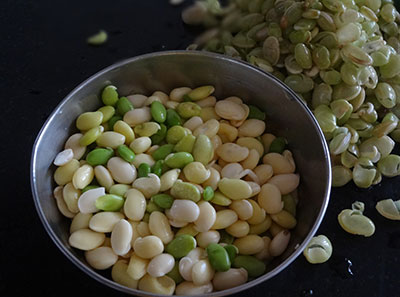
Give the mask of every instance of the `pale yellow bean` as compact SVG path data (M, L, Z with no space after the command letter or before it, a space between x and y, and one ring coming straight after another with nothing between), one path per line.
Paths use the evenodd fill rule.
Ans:
M235 127L240 127L244 122L247 118L249 114L250 109L249 108L246 104L241 104L241 107L244 111L245 116L244 116L242 120L230 120L230 124Z
M267 215L264 220L264 221L258 224L254 225L250 225L249 235L250 234L257 234L257 235L261 234L265 232L271 227L272 221L271 217L268 215Z
M158 277L158 278L150 276L149 274L144 275L139 281L138 286L139 290L141 290L152 293L156 294L165 295L171 295L174 293L175 289L175 284L174 280L167 276Z
M61 166L66 164L74 158L74 154L72 149L66 149L58 153L53 162L53 164L57 166Z
M249 224L251 224L255 225L260 223L264 221L266 216L266 214L265 210L261 208L257 202L252 199L247 200L252 204L253 210L253 214L251 218L247 220Z
M73 218L75 215L75 213L71 212L68 208L64 200L63 195L63 186L58 186L54 189L53 194L53 195L56 200L57 207L61 213L63 215L68 218Z
M141 237L137 238L134 244L133 249L134 247L134 252L140 257L146 259L150 259L162 253L164 249L164 246L161 240L161 239L156 236L152 235L148 235L150 236Z
M258 164L260 157L260 156L257 150L253 149L249 149L249 154L247 158L241 162L241 166L242 165L244 169L251 169L251 170L255 169Z
M152 234L160 238L164 244L168 244L174 238L174 234L171 229L168 219L162 212L157 211L153 211L150 215L149 222L149 229Z
M133 248L134 243L137 238L142 237L139 233L137 229L137 228L139 224L139 222L131 221L133 220L128 220L132 227L132 234L131 245Z
M254 196L259 194L261 190L261 188L258 183L249 181L246 182L250 185L250 186L252 190L252 191L251 197L255 197Z
M198 116L194 116L187 120L183 125L183 127L188 129L192 131L193 131L203 124L203 120Z
M104 270L109 268L114 265L117 261L118 257L113 251L110 247L106 247L102 246L89 251L85 251L85 258L89 265L94 268L100 270Z
M238 129L225 122L221 122L219 126L218 134L220 137L223 143L225 143L234 142L236 139L238 135Z
M266 183L273 175L273 169L271 165L263 164L261 164L254 168L254 172L257 176L259 180L260 185L262 185Z
M213 282L214 289L218 291L227 289L242 285L242 284L246 283L248 278L248 274L246 270L243 268L231 268L227 271L223 272L216 272L212 282Z
M125 122L121 120L119 120L114 124L113 129L116 132L124 136L125 136L125 144L129 145L135 138L135 136L134 132L130 126Z
M123 121L127 123L129 126L134 127L143 123L148 122L152 119L150 108L146 106L147 107L138 108L131 110L124 114Z
M75 171L73 176L72 178L72 182L73 186L77 189L82 189L88 185L90 184L94 177L94 172L93 167L87 164L86 164L84 165L83 165Z
M241 164L239 163L228 163L222 168L221 173L221 177L224 178L234 178L238 179L240 175L243 171L244 170Z
M196 237L197 245L202 248L206 248L210 243L218 243L220 239L220 235L218 231L214 230L210 230L205 232L200 232Z
M63 187L63 191L62 195L66 205L69 211L73 213L77 213L79 212L78 203L79 196L81 195L81 191L80 190L75 188L72 183L68 183Z
M169 98L174 101L178 102L182 102L183 100L183 96L189 93L192 89L187 87L180 87L172 90L169 95Z
M112 231L114 227L118 222L124 218L123 214L119 212L111 212L103 211L105 212L100 212L92 216L89 222L89 223L88 227L92 230L98 232L107 233Z
M169 254L165 253L162 253L162 254L155 256L149 263L147 267L147 272L150 276L155 277L161 277L165 275L173 269L175 264L175 260L173 256Z
M133 233L131 224L126 220L125 219L121 219L120 221L115 224L112 230L111 235L111 246L115 254L119 255L121 256L126 254L131 248L131 243L132 233Z
M146 200L143 194L139 190L135 189L131 189L126 192L126 197L124 205L124 212L126 216L130 219L135 221L139 221L142 220L146 210Z
M119 133L112 131L106 131L101 134L96 140L97 145L103 147L109 147L115 149L120 145L124 144L126 139L125 136Z
M85 153L86 151L86 146L81 146L79 142L83 134L79 133L77 133L72 135L71 135L66 142L64 148L67 149L72 149L73 153L73 158L77 160L80 160Z
M225 195L229 198L233 200L245 199L251 197L252 191L252 190L249 184L245 181L239 179L223 178L219 181L218 186L219 190Z
M215 120L219 120L220 118L213 107L206 107L201 109L200 115L199 115L204 123L208 121L209 120L213 119Z
M190 182L197 184L201 184L207 180L210 176L210 170L206 169L204 165L202 163L198 162L192 162L188 164L183 168L183 172L184 174L186 179Z
M132 104L135 109L140 108L144 106L144 102L146 101L148 97L144 95L140 94L135 94L127 96L128 99Z
M176 295L190 296L195 295L200 295L210 293L213 291L213 286L211 282L208 283L203 285L197 286L192 283L194 282L184 281L176 286L176 292L175 290Z
M263 250L256 254L255 255L256 258L263 261L268 261L272 259L272 257L270 254L269 250L269 246L271 242L271 239L267 236L263 236L262 238L264 242L264 246Z
M155 163L155 161L151 155L146 153L139 153L141 154L137 154L133 162L131 163L137 168L143 163L147 163L151 168Z
M138 280L133 279L127 272L128 265L126 260L118 260L113 266L111 272L111 276L113 280L117 283L130 288L135 289L137 288L138 284Z
M268 133L264 134L261 137L265 152L268 153L270 148L270 146L273 141L276 137L275 135Z
M233 224L226 228L226 232L233 236L238 238L243 237L249 234L250 228L249 224L245 221L239 220Z
M196 229L200 232L205 232L209 230L214 224L216 220L216 212L214 208L209 202L205 201L201 201L198 203L199 211L199 215L197 219L194 222Z
M198 127L193 131L193 135L197 137L198 136L202 134L203 134L211 138L216 135L219 129L220 124L219 123L216 119L210 119L203 124Z
M102 186L108 191L114 183L112 176L108 169L101 165L97 165L94 169L94 176L95 176L98 183Z
M295 174L291 173L293 174L281 174L273 176L268 182L269 183L276 185L279 189L282 195L284 195L288 194L292 192L298 187L300 180L299 174Z
M250 234L241 238L236 239L233 244L239 249L239 254L247 255L251 255L259 253L264 247L264 243L263 239L259 236L254 234Z
M68 241L71 246L78 249L88 251L86 250L91 250L98 247L102 245L105 239L105 234L103 233L96 232L89 229L81 229L77 230L71 234Z
M262 143L257 139L252 137L240 137L236 140L236 144L237 144L243 147L247 147L249 150L254 149L259 153L259 156L263 156L264 152L264 148Z
M272 223L269 229L269 233L274 237L275 236L282 231L285 230L284 228L277 224L273 221L272 222Z
M230 163L239 162L244 160L248 157L249 153L249 149L247 147L243 147L234 143L225 143L223 144L217 148L216 152L220 158L221 158L225 161Z
M147 267L150 261L149 259L144 259L138 256L134 253L132 253L129 262L127 269L127 274L132 278L135 280L138 280L142 278L147 272Z
M233 201L229 208L235 211L237 214L240 220L246 220L250 219L253 215L253 207L249 200L243 199L244 200L239 200Z
M169 190L177 180L179 175L181 171L180 169L173 169L164 173L160 178L160 192L163 192Z
M195 102L202 108L209 107L214 107L217 101L215 96L209 96L205 98Z
M214 151L217 150L220 145L222 145L222 141L220 137L218 135L214 135L216 136L213 136L210 140L212 144ZM211 160L217 160L218 156L218 155L214 153L213 155L213 159Z
M243 123L238 129L238 135L242 137L257 137L261 135L264 132L266 125L264 121L256 119L248 119L243 122Z
M88 214L84 214L79 212L72 219L69 231L71 233L75 232L75 231L80 229L89 228L89 223L91 219L94 216L90 213Z
M267 153L263 158L263 163L271 165L273 169L273 171L275 175L284 174L294 173L295 169L294 163L292 163L282 155L278 153Z
M183 227L178 230L179 231L175 233L175 237L176 236L183 234L188 234L194 237L198 234L199 234L199 231L198 231L193 223L190 223Z
M219 181L220 181L220 174L218 170L212 167L209 168L210 174L209 178L205 181L204 181L202 185L204 188L208 186L212 187L214 191L217 189Z
M273 221L282 227L286 229L292 229L297 225L297 221L295 217L292 214L285 210L283 210L278 213L274 214L271 214L271 217Z
M136 178L137 174L136 168L126 161L119 157L113 157L109 159L107 163L107 167L111 174L114 180L119 183L125 184L129 184L133 182Z
M57 168L54 174L54 179L57 184L61 186L62 186L72 181L75 172L80 168L80 164L78 160L74 159L71 160L71 161L64 165Z
M159 192L161 187L161 183L160 178L155 174L151 173L146 177L138 178L133 182L132 186L142 192L144 196L148 199Z
M276 257L281 255L286 249L289 243L290 239L290 232L287 230L283 230L276 235L274 237L269 245L269 251L271 256Z
M143 136L143 137L136 138L136 139L131 142L129 146L133 151L136 155L143 153L149 149L151 145L151 141L150 137Z
M229 209L225 209L216 212L216 218L215 222L211 228L212 229L216 230L221 229L225 229L234 223L238 220L238 217L235 211Z
M279 188L273 184L267 183L261 187L261 190L257 198L258 204L269 214L273 214L278 213L283 209L284 205Z
M241 120L245 118L246 116L245 110L242 108L241 104L228 100L219 100L215 105L215 111L221 118L229 120Z
M143 221L140 221L136 227L136 229L140 237L143 237L151 235L150 229L149 228L149 224L147 222Z

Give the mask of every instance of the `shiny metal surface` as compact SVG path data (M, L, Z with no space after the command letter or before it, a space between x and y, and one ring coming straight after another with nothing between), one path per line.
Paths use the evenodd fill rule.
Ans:
M105 277L87 265L81 251L71 248L68 243L70 220L63 217L58 210L52 192L55 186L52 178L55 167L51 164L57 153L61 150L68 136L75 131L75 119L81 112L93 110L100 105L99 95L102 88L110 83L116 85L121 95L136 93L150 94L154 91L161 90L168 93L172 88L183 86L195 87L200 85L211 84L216 87L216 97L220 99L233 95L243 98L247 103L251 103L263 108L267 115L267 130L287 138L295 159L301 178L297 219L298 223L292 234L291 241L287 250L282 256L273 261L265 275L240 286L227 290L208 294L204 296L222 296L236 293L250 288L273 277L287 267L302 251L308 242L313 237L323 218L329 201L331 182L331 172L328 148L322 133L310 111L291 90L272 76L248 64L221 55L192 51L168 51L143 55L119 62L97 73L78 86L61 102L50 116L39 133L33 148L31 163L31 184L34 202L40 218L46 230L59 249L76 265L87 274L102 283L125 293L142 296L157 296L152 294L122 286Z

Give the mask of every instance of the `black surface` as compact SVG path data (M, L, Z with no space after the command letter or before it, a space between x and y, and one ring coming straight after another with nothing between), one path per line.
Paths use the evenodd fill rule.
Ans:
M180 20L181 7L171 7L166 0L119 1L31 1L1 0L0 5L0 91L2 115L0 119L1 135L0 145L2 156L0 170L2 183L0 232L0 296L90 296L103 297L126 296L95 281L76 267L59 251L45 231L35 210L30 190L29 169L32 145L41 126L54 108L75 86L94 73L119 60L148 52L171 49L183 49L194 38L194 31L183 26ZM282 273L270 280L236 296L379 296L400 297L400 222L386 220L377 213L374 208L376 201L387 198L399 199L399 178L393 178L372 189L358 191L352 184L333 191L327 214L317 234L326 234L332 241L334 248L333 257L326 263L312 266L301 256ZM366 203L366 214L376 223L376 233L370 238L353 236L344 232L337 223L336 216L344 208L349 208L355 199ZM108 43L98 48L86 45L86 38L100 29L106 29L110 34ZM350 273L348 259L352 263Z

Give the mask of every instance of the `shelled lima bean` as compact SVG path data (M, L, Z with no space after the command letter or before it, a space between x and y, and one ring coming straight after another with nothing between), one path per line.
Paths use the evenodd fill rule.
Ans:
M207 30L195 39L188 49L199 49L223 54L246 61L277 77L298 94L313 112L329 145L332 163L333 187L340 187L352 181L357 187L366 188L380 183L383 177L392 177L400 174L397 165L400 160L398 155L390 155L395 143L400 141L400 14L396 9L394 0L362 0L358 1L328 0L232 0L228 1L208 0L198 0L182 11L182 21L190 25L203 25ZM259 114L252 110L253 115Z
M187 87L173 89L169 94L157 90L149 96L138 94L121 97L116 86L106 86L101 95L104 105L96 111L85 112L78 117L76 123L79 132L72 135L66 142L65 148L56 156L54 164L59 167L54 171L56 205L65 217L72 219L69 240L70 246L84 251L87 262L97 270L111 269L111 279L125 286L158 294L199 294L231 288L263 274L268 263L285 251L290 239L290 230L296 226L297 187L300 181L292 154L287 148L287 140L266 132L265 113L256 106L247 105L241 98L232 96L218 101L213 95L215 87L207 85L192 89Z

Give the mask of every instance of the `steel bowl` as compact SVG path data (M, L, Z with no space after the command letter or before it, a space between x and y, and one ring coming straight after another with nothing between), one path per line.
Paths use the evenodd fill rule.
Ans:
M241 97L244 101L263 108L267 116L267 130L287 138L297 166L297 171L302 178L298 191L299 198L297 219L298 223L292 234L288 248L283 255L273 261L264 275L242 285L227 290L210 293L205 296L222 296L236 293L253 287L273 277L283 270L298 257L317 230L324 216L328 204L331 185L331 168L328 148L323 135L312 113L293 91L273 76L249 64L222 55L193 51L167 51L148 54L124 60L108 67L92 76L77 87L60 103L48 118L38 135L33 148L31 163L31 186L35 205L40 218L46 230L58 248L80 269L101 283L128 294L143 296L155 296L157 295L129 288L114 282L88 265L82 252L71 247L68 242L70 220L62 216L58 210L53 194L54 186L53 175L55 168L52 162L59 151L61 151L66 140L76 130L75 123L77 116L83 112L94 110L100 106L99 94L103 87L111 83L117 86L120 95L128 95L134 93L150 94L158 89L167 93L175 87L187 86L192 87L211 84L216 88L215 96L220 99L233 95Z

